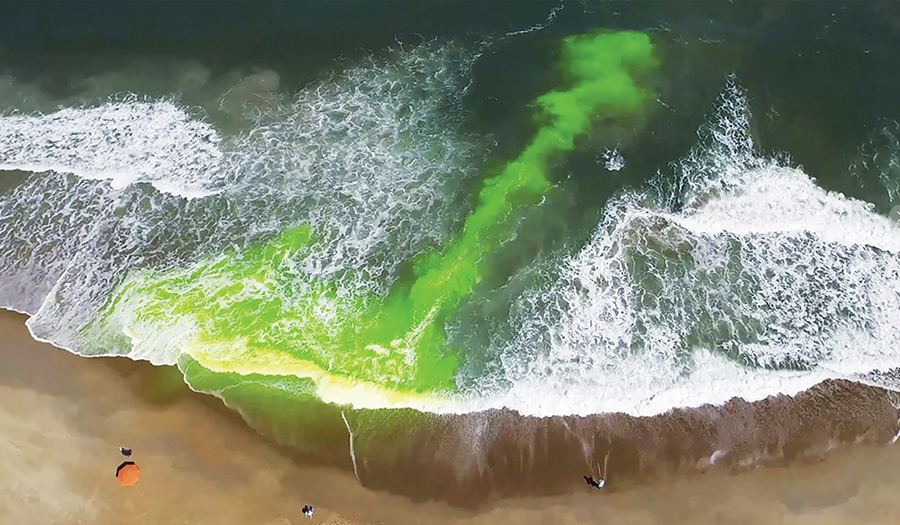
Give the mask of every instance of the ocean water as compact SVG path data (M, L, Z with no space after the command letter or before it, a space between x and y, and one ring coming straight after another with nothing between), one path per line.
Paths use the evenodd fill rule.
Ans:
M892 2L757 3L580 2L214 4L5 6L0 43L0 307L28 313L32 336L84 356L121 356L179 367L191 388L220 397L257 427L304 451L317 449L316 418L323 406L340 406L356 471L351 422L375 426L408 410L451 415L507 408L525 416L654 415L676 408L796 393L827 379L846 379L889 389L900 389L900 228L890 209L900 204L900 106L896 94L900 12Z

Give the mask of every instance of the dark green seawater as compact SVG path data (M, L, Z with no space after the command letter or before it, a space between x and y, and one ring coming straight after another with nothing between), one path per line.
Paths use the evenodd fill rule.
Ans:
M122 355L180 367L192 388L218 395L288 442L300 439L277 426L278 415L294 410L291 426L315 412L322 401L349 407L463 412L507 406L526 414L659 413L673 407L796 392L827 378L851 378L896 388L888 371L900 365L900 229L889 214L900 201L900 6L891 2L508 2L6 3L0 11L0 306L29 313L32 335L83 355Z

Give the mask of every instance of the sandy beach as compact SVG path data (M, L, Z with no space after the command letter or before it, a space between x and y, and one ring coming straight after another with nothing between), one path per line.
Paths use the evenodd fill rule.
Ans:
M255 433L217 399L189 391L175 371L117 358L86 359L32 340L21 315L3 311L0 322L0 425L0 523L12 525L66 523L117 524L253 524L280 525L314 523L457 524L596 523L662 524L889 524L900 520L900 454L896 445L839 447L821 462L787 467L764 468L739 474L713 470L692 476L657 477L652 484L619 491L599 492L588 487L563 496L507 499L476 510L462 510L443 503L414 503L403 497L360 487L352 471L302 464L275 443ZM121 487L113 475L121 459L118 446L131 447L142 470L141 482L132 487ZM300 510L308 503L318 510L310 519Z

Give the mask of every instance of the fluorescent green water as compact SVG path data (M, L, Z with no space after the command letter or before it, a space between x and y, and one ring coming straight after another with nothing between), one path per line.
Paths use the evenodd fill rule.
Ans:
M541 126L522 153L484 181L476 207L466 221L461 233L441 250L423 256L413 264L413 275L402 280L386 298L347 291L335 282L312 278L293 264L298 253L316 249L315 233L306 224L283 232L273 240L240 253L230 252L188 267L163 272L147 271L130 275L114 296L103 317L111 327L120 327L142 353L165 352L190 355L192 363L220 373L287 375L311 378L319 388L372 393L373 389L388 393L386 403L402 400L403 394L433 396L453 390L460 355L445 346L444 322L482 280L482 260L509 239L515 226L512 217L517 210L538 203L551 186L547 176L549 160L573 149L577 136L587 133L598 118L639 115L653 98L653 92L637 84L634 78L657 66L653 45L646 34L631 32L579 35L563 40L560 65L567 84L538 98ZM331 399L351 401L356 394Z

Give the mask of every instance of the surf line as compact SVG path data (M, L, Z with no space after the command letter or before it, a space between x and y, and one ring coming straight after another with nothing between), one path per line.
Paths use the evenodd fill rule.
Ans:
M348 430L349 436L349 449L350 455L352 462L354 474L357 480L361 483L358 473L356 460L355 456L354 445L354 435L347 419L342 409L341 414L342 418Z

